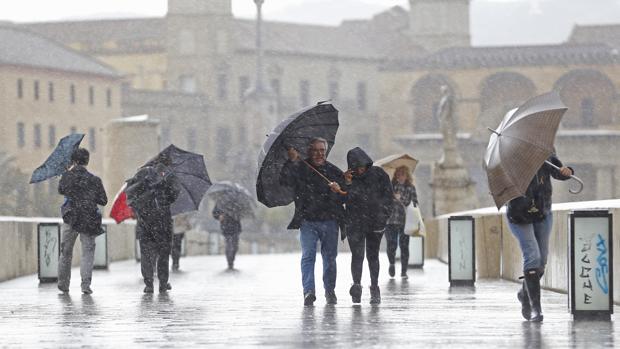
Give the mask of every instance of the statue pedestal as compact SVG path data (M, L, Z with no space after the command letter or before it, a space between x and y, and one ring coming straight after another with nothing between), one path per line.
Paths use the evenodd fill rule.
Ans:
M446 166L442 163L436 162L433 168L431 177L432 179L431 185L433 192L433 215L439 215L461 211L474 209L478 207L478 202L477 195L475 191L475 183L471 178L466 168L459 164L454 166Z

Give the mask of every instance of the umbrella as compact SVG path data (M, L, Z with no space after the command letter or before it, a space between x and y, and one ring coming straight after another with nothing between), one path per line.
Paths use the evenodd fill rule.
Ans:
M110 213L110 217L114 219L118 224L126 219L132 218L134 217L133 210L127 203L127 196L125 191L127 184L125 183L117 194L114 200Z
M382 167L386 171L391 178L394 172L398 167L405 166L411 171L409 172L414 172L418 162L418 160L405 153L399 154L394 154L375 161L373 165Z
M75 133L66 136L61 139L56 147L51 154L40 167L35 170L31 176L30 183L37 183L53 177L61 175L64 173L71 163L71 156L78 147L84 136L84 134Z
M339 124L338 119L338 110L330 103L320 103L315 106L309 107L297 112L281 122L268 136L259 154L258 163L258 176L256 186L258 200L268 207L285 206L294 201L294 194L292 189L279 184L279 174L287 159L287 149L293 147L303 155L313 137L322 137L329 143L327 157L334 144Z
M207 192L207 195L211 197L216 201L218 206L228 215L234 217L241 217L254 216L254 209L256 205L251 193L245 188L239 184L228 181L221 181L213 184Z
M198 154L183 150L171 144L143 166L154 166L161 162L163 158L169 158L171 162L170 169L176 175L181 191L178 197L172 205L171 210L172 215L176 215L182 213L197 210L204 195L212 184L208 175L203 156Z
M512 199L524 195L531 180L546 160L554 151L554 140L561 120L567 109L557 92L552 92L532 98L519 107L508 112L496 130L491 130L492 132L484 159L484 165L487 175L490 190L496 205L499 208Z

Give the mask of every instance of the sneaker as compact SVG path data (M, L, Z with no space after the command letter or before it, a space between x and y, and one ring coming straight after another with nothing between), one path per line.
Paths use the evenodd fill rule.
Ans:
M351 287L349 292L352 298L352 302L355 303L361 303L362 288L360 284L353 284Z
M394 277L395 275L395 266L394 264L390 264L389 267L388 272L390 277Z
M85 294L89 295L93 293L92 288L91 290L90 286L83 286L82 289L82 293Z
M164 284L166 285L160 285L159 290L160 293L163 293L168 291L172 289L171 284L169 283Z
M331 291L326 291L325 295L326 301L326 303L330 305L334 305L337 304L337 298L334 290Z
M151 286L147 285L147 287L146 285L143 291L145 293L153 293L154 291L154 290L153 286Z
M407 272L401 272L401 278L404 279L408 279L408 277Z
M312 306L314 302L316 299L315 293L312 291L308 292L304 295L304 306Z
M371 285L370 290L371 295L370 304L377 305L375 304L380 304L381 302L380 290L378 286L372 286Z

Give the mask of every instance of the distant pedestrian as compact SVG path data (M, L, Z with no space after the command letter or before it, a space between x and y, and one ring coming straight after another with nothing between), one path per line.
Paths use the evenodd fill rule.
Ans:
M231 210L227 210L221 203L216 203L212 213L215 219L216 219L220 222L221 232L225 239L225 252L228 265L228 270L234 270L234 262L239 246L239 238L242 230L241 219L238 215L231 213Z
M552 197L552 185L550 179L552 177L559 180L568 180L574 172L572 168L565 167L555 154L547 159L561 169L556 169L546 163L541 166L527 188L525 195L511 200L507 206L507 216L511 232L519 242L523 259L524 280L517 296L522 306L522 315L527 320L538 322L543 320L540 298L540 280L544 273L547 260L550 233L553 224L551 211Z
M153 279L154 275L154 266L157 265L157 274L159 282L159 292L166 292L171 289L169 278L169 260L171 251L173 228L173 224L170 207L179 195L180 189L175 175L170 169L171 160L166 156L162 155L153 166L142 167L135 176L127 181L126 191L128 203L134 211L137 221L137 229L140 243L141 261L141 271L145 284L144 293L154 293Z
M101 179L87 171L86 167L89 162L89 151L83 148L78 148L73 152L71 159L72 163L69 168L62 176L59 183L58 192L66 198L61 210L64 223L65 221L61 245L61 253L58 268L58 288L65 293L69 292L73 249L76 239L79 233L82 249L80 268L81 282L81 289L84 294L90 294L94 291L90 288L92 277L92 271L94 263L95 243L95 237L103 232L102 225L102 215L97 205L107 205L107 197Z
M180 267L179 264L182 250L183 240L185 236L185 232L189 231L191 227L189 214L183 213L174 217L173 226L174 226L172 246L171 255L173 263L172 264L172 271L178 271Z
M304 305L308 306L313 304L316 299L315 288L314 269L318 242L320 242L323 265L323 283L327 304L337 304L337 298L335 292L337 269L336 260L338 249L338 236L339 224L344 217L343 203L344 197L336 192L340 187L338 180L344 185L342 171L326 160L328 142L322 138L314 138L308 146L308 159L302 160L296 149L290 148L288 154L289 159L284 166L280 174L280 184L291 188L295 194L295 214L287 229L300 229L300 240L302 252L301 265ZM315 170L330 181L329 185Z
M382 237L387 221L391 214L392 210L394 195L389 177L382 168L373 165L372 159L360 148L356 147L347 153L348 169L345 173L346 209L346 236L352 253L351 268L353 283L350 292L353 303L360 303L362 292L361 280L363 267L364 255L366 253L371 280L370 293L371 297L370 304L379 304L381 300L378 278L380 266L379 261L379 250Z
M405 279L408 278L407 273L409 257L409 236L405 234L406 207L413 203L414 207L418 205L416 189L413 183L410 169L406 166L399 166L395 171L392 180L392 185L394 193L393 204L393 211L387 223L385 234L387 245L387 254L390 265L388 270L390 277L395 277L395 258L396 250L400 244L401 260L401 277Z

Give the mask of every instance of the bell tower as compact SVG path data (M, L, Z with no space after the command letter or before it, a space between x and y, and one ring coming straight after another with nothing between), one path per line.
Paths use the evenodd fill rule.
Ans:
M409 0L410 6L410 34L417 44L432 52L445 48L458 46L462 47L471 45L470 34L470 0Z

